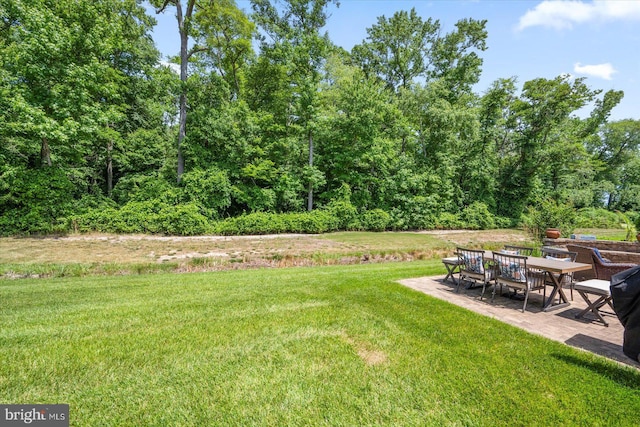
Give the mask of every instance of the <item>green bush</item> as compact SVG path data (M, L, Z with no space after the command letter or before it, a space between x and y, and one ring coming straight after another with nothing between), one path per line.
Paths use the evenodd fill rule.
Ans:
M440 199L437 195L431 195L429 196L414 196L407 200L401 205L395 207L390 211L391 219L391 228L398 230L411 230L420 229L424 230L436 228L438 216L441 214Z
M363 230L376 231L384 231L387 227L391 220L391 216L385 211L381 209L373 209L362 213L360 222Z
M53 167L31 170L20 168L5 167L0 172L0 231L1 235L64 233L68 228L66 217L72 213L76 188L62 169Z
M142 233L180 235L193 235L204 234L211 231L211 227L206 217L201 214L199 206L195 204L170 205L158 200L148 200L141 202L130 202L120 208L92 209L84 214L75 216L70 219L75 230L82 232L93 231L115 233Z
M489 211L488 207L484 203L476 201L462 210L460 216L465 228L470 229L478 229L482 230L487 229L496 229L496 223L494 215Z
M182 179L183 188L180 194L180 199L182 203L194 203L202 207L213 218L219 218L223 211L231 205L231 193L232 189L227 173L214 168L206 170L198 169L183 174Z
M622 228L622 222L619 214L615 212L609 211L603 208L584 208L577 211L575 226L581 228L588 228L617 229Z
M528 233L536 239L541 241L544 237L547 228L557 228L560 230L562 237L567 237L572 234L575 227L576 217L576 213L573 207L568 205L560 204L553 200L548 199L542 201L535 205L528 207L527 212L523 217L523 224Z
M193 203L188 203L175 206L165 206L159 211L157 219L159 228L162 233L172 235L201 235L210 232L212 228L207 218L200 213L200 207Z
M338 229L345 230L358 230L362 227L357 208L352 204L351 199L352 192L349 185L343 183L335 192L333 199L330 201L324 209L331 213L338 222Z
M443 212L438 218L436 227L439 229L443 229L448 230L465 228L464 227L463 223L457 214L447 212Z
M357 230L362 227L357 208L351 204L351 202L347 200L339 200L330 202L326 209L332 215L333 215L338 222L338 228L342 230Z
M142 174L137 174L124 177L118 181L113 190L113 196L115 201L122 205L132 201L137 202L142 202L150 200L158 200L171 205L179 203L179 188L173 183L169 182L157 174L152 174L148 175Z
M637 233L640 233L640 213L636 213L635 218L633 219L635 227Z
M290 232L297 233L311 233L313 234L339 230L339 221L330 210L317 209L311 212L291 213L282 214L258 212L239 216L220 221L214 226L214 232L225 235L273 234Z
M499 229L503 229L510 228L518 226L518 225L517 221L509 217L495 216L494 219L496 228Z

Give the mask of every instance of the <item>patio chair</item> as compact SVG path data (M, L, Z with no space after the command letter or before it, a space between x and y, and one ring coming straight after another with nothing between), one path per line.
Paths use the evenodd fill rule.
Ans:
M575 261L581 263L589 264L592 266L592 270L587 270L579 271L575 272L573 279L575 282L584 281L596 278L595 270L593 266L594 262L593 261L591 248L589 247L568 244L566 247L568 251L577 253Z
M593 275L589 278L589 274L585 275L581 275L579 271L575 273L574 278L575 282L591 279L610 280L612 275L625 270L636 266L638 264L628 263L613 263L603 257L597 248L575 245L567 245L567 247L570 251L574 251L578 253L576 260L578 262L590 263L593 267Z
M593 263L597 279L609 281L611 280L611 276L618 273L623 271L637 266L637 264L629 263L615 263L609 262L601 256L599 251L597 249L593 249L592 255L593 259Z
M509 245L505 245L504 248L505 251L513 252L517 255L531 256L534 250L534 248L522 246Z
M482 291L480 299L482 300L487 286L494 278L494 269L491 260L484 260L484 250L477 250L458 247L456 251L460 262L459 278L456 290L457 293L463 280L471 281L475 283L482 282Z
M496 270L496 285L493 290L492 301L493 302L497 285L504 286L517 290L523 290L525 295L522 312L525 312L530 292L534 290L545 289L545 276L536 269L531 269L527 267L527 256L506 254L498 252L493 252L493 259Z
M576 261L577 256L577 252L568 251L551 247L542 247L542 257L549 259L561 260L562 261L572 262ZM574 273L571 273L564 275L561 284L564 287L569 287L570 289L571 300L573 301L574 279ZM551 284L547 279L547 284L551 285ZM558 277L556 274L556 279Z

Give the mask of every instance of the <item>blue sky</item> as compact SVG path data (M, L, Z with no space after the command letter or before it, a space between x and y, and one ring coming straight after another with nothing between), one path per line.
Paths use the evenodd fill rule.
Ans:
M414 8L423 19L433 18L440 21L444 32L451 32L459 19L487 19L488 49L480 54L484 61L481 80L475 88L478 93L484 92L495 79L516 76L520 85L526 81L540 77L551 79L561 74L570 74L576 77L587 77L586 82L591 89L623 90L626 96L612 112L611 120L619 120L627 118L640 119L640 30L640 0L572 0L568 1L446 0L415 1L393 0L341 0L339 8L331 7L331 16L325 29L334 43L349 50L367 37L366 29L375 24L379 16L391 17L396 11ZM177 54L179 49L174 9L170 7L164 15L154 15L158 21L153 35L158 48L165 57ZM246 0L235 0L240 8L250 13L250 2Z

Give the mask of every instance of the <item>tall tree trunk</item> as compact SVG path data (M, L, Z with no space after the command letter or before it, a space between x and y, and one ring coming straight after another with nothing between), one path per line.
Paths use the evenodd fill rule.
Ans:
M188 27L189 23L185 22L180 1L176 1L176 14L178 22L180 35L180 68L181 90L179 101L179 130L177 146L177 181L179 184L185 167L182 149L182 144L186 135L187 105L188 49ZM186 21L188 21L191 17L191 12L193 8L193 1L189 1L187 8L187 13Z
M41 140L41 150L40 154L41 166L46 166L44 165L51 167L52 165L50 147L48 143L48 139L44 136Z
M309 131L309 166L313 168L313 156L314 152L313 139L312 133L313 132ZM308 190L308 205L307 207L308 211L312 211L313 207L313 183L309 181Z
M113 140L110 140L107 145L107 189L108 197L112 197L113 183L113 164L112 160Z

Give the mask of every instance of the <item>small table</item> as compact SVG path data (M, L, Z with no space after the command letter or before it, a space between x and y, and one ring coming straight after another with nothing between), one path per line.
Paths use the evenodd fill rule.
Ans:
M568 306L570 303L563 289L562 284L563 279L567 274L578 271L587 270L592 268L591 264L575 262L564 261L539 257L527 256L527 266L539 269L545 271L551 282L553 289L543 306L543 311L548 311ZM485 251L485 258L489 258L493 256L491 251ZM558 303L554 304L555 297L558 296Z
M568 306L570 303L563 289L562 283L565 276L570 273L577 271L587 270L593 267L590 264L546 259L547 258L529 257L527 261L527 265L544 270L547 274L553 287L551 294L543 306L543 311L547 312L551 310ZM556 294L558 297L558 303L554 305Z
M453 274L460 272L460 267L462 263L456 255L455 257L451 257L443 258L442 261L447 269L447 274L443 281L447 281L450 277L452 281L456 285L456 281Z

